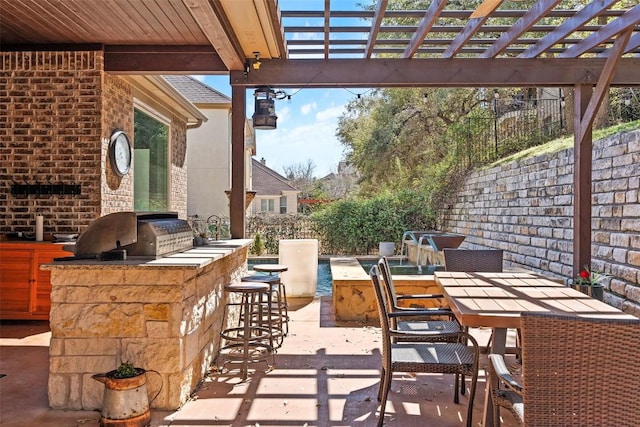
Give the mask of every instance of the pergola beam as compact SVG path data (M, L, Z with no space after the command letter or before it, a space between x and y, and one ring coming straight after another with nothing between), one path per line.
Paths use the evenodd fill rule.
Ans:
M590 85L576 85L574 92L574 231L573 272L575 277L583 267L591 265L591 238L592 230L591 221L592 215L591 211L592 203L591 198L592 174L592 125L596 114L608 90L610 82L633 29L631 28L617 37L594 91Z
M587 5L572 17L567 19L559 26L544 37L535 45L519 56L519 58L535 58L543 53L552 46L560 42L564 38L578 29L619 0L601 0Z
M246 213L245 196L246 184L245 179L245 137L244 133L245 121L245 114L246 92L244 88L238 87L232 87L232 91L231 144L231 164L232 168L231 177L230 212L230 230L232 238L245 238Z
M366 43L365 52L365 58L370 58L373 51L378 34L387 6L388 0L378 0L375 11L372 24L370 33Z
M404 58L412 58L415 54L423 42L425 38L439 18L440 14L449 0L433 0L421 20L415 32L412 36L402 56ZM376 37L379 29L379 25L376 29ZM369 58L370 54L365 57Z
M415 59L352 59L314 60L264 61L259 71L252 71L247 74L232 72L230 81L231 85L254 87L264 85L307 88L382 87L497 87L571 86L582 83L596 85L607 58L583 58L575 59L537 58L530 59L508 58L483 59L477 58L429 59ZM639 86L638 73L640 58L622 58L611 81L614 86Z
M461 50L466 43L482 26L490 16L495 9L500 6L503 0L484 0L472 14L463 29L458 34L442 55L443 58L452 58Z
M640 23L640 4L628 10L625 14L609 23L603 27L597 32L591 34L579 43L574 45L567 49L562 53L557 56L560 58L570 58L577 57L587 52L591 49L609 40L616 35L624 31L637 25ZM625 51L627 44L622 50Z
M491 58L496 56L502 52L519 37L528 30L543 17L547 15L561 0L538 0L521 18L516 21L510 29L502 34L481 56L483 58Z
M182 74L194 73L209 74L224 74L228 73L227 67L215 50L210 46L176 46L113 45L104 47L105 62L104 67L106 72L117 74L173 74L177 73Z

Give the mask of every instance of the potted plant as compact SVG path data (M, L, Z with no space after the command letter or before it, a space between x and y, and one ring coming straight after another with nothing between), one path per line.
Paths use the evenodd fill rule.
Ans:
M585 266L579 273L578 277L572 280L573 287L578 290L603 302L604 288L602 281L608 277L608 276L600 272L591 270L588 266Z
M103 374L96 374L92 376L95 380L105 384L105 390L103 402L102 415L100 422L101 426L110 426L123 425L139 427L148 425L151 418L146 383L146 370L135 366L128 362L122 362L118 368Z

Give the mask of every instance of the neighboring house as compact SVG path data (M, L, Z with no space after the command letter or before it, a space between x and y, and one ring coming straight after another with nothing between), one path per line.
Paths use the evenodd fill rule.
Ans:
M297 196L299 192L296 188L289 184L287 179L273 170L267 167L264 158L259 161L252 159L253 183L253 189L256 193L255 197L251 205L251 214L261 213L290 214L297 212Z
M199 127L187 131L187 163L188 171L187 194L187 213L189 217L197 216L202 219L206 219L212 215L229 218L229 199L225 191L231 190L231 99L218 91L190 76L178 75L162 76L179 92L199 109L208 120ZM249 120L245 120L245 189L251 190L251 157L255 152L255 133Z

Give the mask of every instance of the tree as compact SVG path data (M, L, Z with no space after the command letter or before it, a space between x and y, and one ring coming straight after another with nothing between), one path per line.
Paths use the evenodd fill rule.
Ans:
M455 141L446 137L448 129L462 120L479 102L478 89L450 88L423 89L409 88L379 90L348 104L347 111L339 119L337 135L341 143L347 147L347 158L359 171L361 178L363 194L373 194L381 189L421 188L423 183L430 174L430 169L448 156L454 146Z
M316 166L312 159L307 159L306 163L301 162L283 166L284 175L288 180L290 184L300 191L299 196L301 198L309 198L312 192L315 179L313 175Z

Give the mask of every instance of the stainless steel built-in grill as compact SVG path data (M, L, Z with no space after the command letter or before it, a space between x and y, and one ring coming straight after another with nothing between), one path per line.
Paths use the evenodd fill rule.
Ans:
M74 248L75 259L82 259L96 258L104 260L130 258L155 259L193 247L193 232L187 221L178 218L177 213L172 212L154 213L118 212L101 217L90 224L84 232L79 235Z

